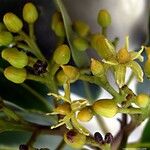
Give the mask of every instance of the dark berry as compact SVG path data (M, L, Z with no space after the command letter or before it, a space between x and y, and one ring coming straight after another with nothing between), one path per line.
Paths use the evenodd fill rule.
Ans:
M40 60L36 60L38 61L33 65L34 74L39 75L46 72L47 64L47 63Z
M113 135L110 133L106 133L105 138L105 143L111 144L113 141Z
M28 150L28 146L24 144L22 144L19 146L19 150Z
M99 142L97 143L102 143L103 139L102 135L98 132L95 132L94 137L95 141Z
M66 135L68 140L71 141L73 141L73 137L76 136L77 133L75 131L71 130L68 132L67 131L67 135Z

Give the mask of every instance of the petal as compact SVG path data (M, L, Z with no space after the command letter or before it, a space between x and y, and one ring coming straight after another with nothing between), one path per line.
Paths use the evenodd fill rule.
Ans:
M81 133L85 135L89 136L89 131L81 125L80 125L75 116L76 115L72 115L71 120L74 127L75 128Z
M113 58L114 59L105 60L104 58L102 61L107 64L112 65L118 65L118 61Z
M143 59L143 56L141 56L142 51L143 53L144 47L143 45L140 50L141 51L135 52L136 51L131 51L129 52L131 57L131 60L139 59L142 63Z
M114 69L115 75L115 79L117 83L119 86L120 87L122 87L124 85L125 81L126 67L125 65L120 65L122 64L116 66L114 67L115 71Z
M143 71L141 67L138 63L134 61L129 61L131 62L127 63L127 67L130 67L133 72L137 78L139 82L143 82Z
M113 55L117 54L116 53L115 48L112 43L110 43L106 38L105 40L107 45L109 50L110 50Z

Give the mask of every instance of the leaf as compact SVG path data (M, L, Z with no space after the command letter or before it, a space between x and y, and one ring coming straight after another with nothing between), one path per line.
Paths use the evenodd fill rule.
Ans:
M141 143L145 143L150 141L150 119L149 119L146 125L142 134Z
M54 1L60 10L61 12L64 23L65 28L66 32L67 39L70 47L71 49L73 59L75 63L78 67L85 67L89 65L89 60L88 56L86 52L80 52L72 45L73 33L71 26L72 24L70 19L64 6L62 1L60 0L54 0Z

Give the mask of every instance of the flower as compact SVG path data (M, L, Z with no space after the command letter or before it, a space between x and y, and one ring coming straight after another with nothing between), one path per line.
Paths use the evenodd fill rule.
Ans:
M65 124L68 129L70 130L74 128L80 132L80 133L85 135L89 135L89 131L83 127L83 126L78 123L76 116L76 112L80 110L86 106L88 101L84 99L76 100L77 101L72 101L64 96L52 93L49 93L47 94L56 98L56 100L63 100L63 103L58 105L54 110L52 113L48 113L47 115L54 115L59 114L64 115L64 118L59 120L57 125L55 125L51 126L51 129L53 129Z
M103 59L103 62L113 69L116 81L120 88L121 87L125 84L125 76L127 67L131 68L132 71L137 78L139 82L143 82L143 73L142 69L138 63L134 60L139 59L142 63L143 59L143 56L141 56L142 51L143 53L144 47L143 45L140 50L138 52L132 51L128 51L129 45L129 38L127 35L125 42L125 46L122 48L117 52L115 52L115 56L114 54L110 59L110 57L106 59ZM109 42L107 42L108 47L110 47L109 44ZM111 46L112 48L112 45Z

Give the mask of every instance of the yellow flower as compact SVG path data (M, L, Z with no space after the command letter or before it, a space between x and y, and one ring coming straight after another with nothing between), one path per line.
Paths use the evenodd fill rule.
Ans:
M132 51L128 51L129 45L129 38L128 36L126 37L125 46L118 51L113 57L106 59L108 60L104 59L103 58L103 62L107 64L109 67L113 68L114 73L117 84L121 87L125 84L125 79L126 71L127 67L131 68L132 71L137 78L139 82L143 82L143 73L142 69L138 63L134 60L139 59L142 63L143 59L143 56L141 56L142 51L143 53L144 47L143 45L140 50L138 52ZM109 45L108 41L107 44Z
M46 114L49 115L54 115L59 114L64 115L64 118L59 120L58 123L58 124L51 126L51 129L53 129L65 124L68 129L70 130L74 128L80 132L80 133L85 135L89 135L89 131L81 125L78 123L76 115L76 112L80 110L86 106L88 101L84 99L76 100L77 101L72 101L69 99L68 99L64 96L52 93L49 93L47 94L56 98L56 100L62 100L65 102L63 103L58 105L54 110L54 112Z

